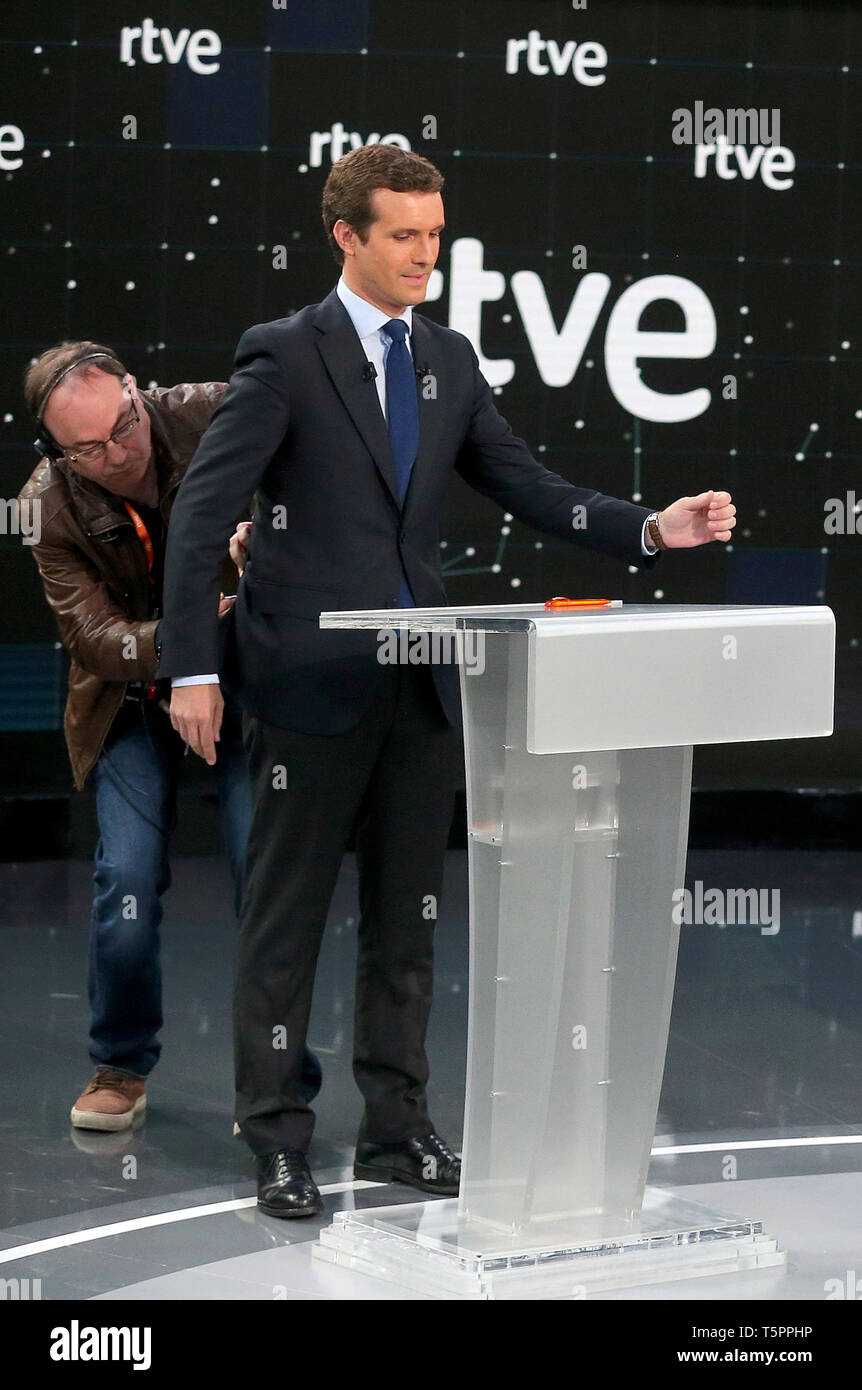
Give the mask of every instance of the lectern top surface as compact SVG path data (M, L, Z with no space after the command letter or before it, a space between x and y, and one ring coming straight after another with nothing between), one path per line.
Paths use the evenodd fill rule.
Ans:
M824 606L808 606L661 604L625 604L613 599L607 606L584 608L547 608L543 602L506 605L470 605L449 607L363 610L320 613L321 628L356 628L455 631L459 629L478 629L488 631L544 630L559 629L576 632L584 631L597 624L650 625L672 626L687 622L734 621L738 623L756 623L792 619L818 622L833 621L831 610Z

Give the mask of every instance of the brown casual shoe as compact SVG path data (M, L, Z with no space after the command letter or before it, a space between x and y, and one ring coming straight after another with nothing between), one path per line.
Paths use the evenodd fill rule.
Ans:
M123 1072L108 1069L96 1072L87 1087L71 1109L71 1122L74 1127L104 1131L117 1131L131 1127L134 1121L146 1109L146 1080Z

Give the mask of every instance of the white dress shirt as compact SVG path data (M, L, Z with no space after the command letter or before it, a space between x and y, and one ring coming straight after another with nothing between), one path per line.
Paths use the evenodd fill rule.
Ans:
M337 284L336 291L350 317L368 359L376 368L376 386L382 412L388 424L386 413L386 392L385 363L392 340L382 332L382 327L394 317L402 319L407 327L406 343L412 357L412 306L406 306L400 315L390 316L351 290L342 277Z

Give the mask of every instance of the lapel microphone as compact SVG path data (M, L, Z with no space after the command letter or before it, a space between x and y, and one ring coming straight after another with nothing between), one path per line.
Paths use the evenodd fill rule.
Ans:
M369 382L376 380L378 374L375 365L368 360L362 370L362 381ZM431 370L429 365L426 363L422 365L414 365L414 372L417 378L422 379L429 374Z

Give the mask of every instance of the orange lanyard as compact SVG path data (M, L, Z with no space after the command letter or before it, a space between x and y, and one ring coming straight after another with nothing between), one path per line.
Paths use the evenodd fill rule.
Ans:
M124 501L125 507L133 523L136 533L144 548L148 566L148 577L151 584L154 582L152 572L154 561L154 550L151 538L142 517L128 501ZM153 700L157 692L156 680L152 679L146 684L145 697L149 700Z
M142 518L130 502L125 501L124 505L133 523L136 533L144 548L147 560L150 581L153 582L152 573L154 561L154 549L150 535Z

